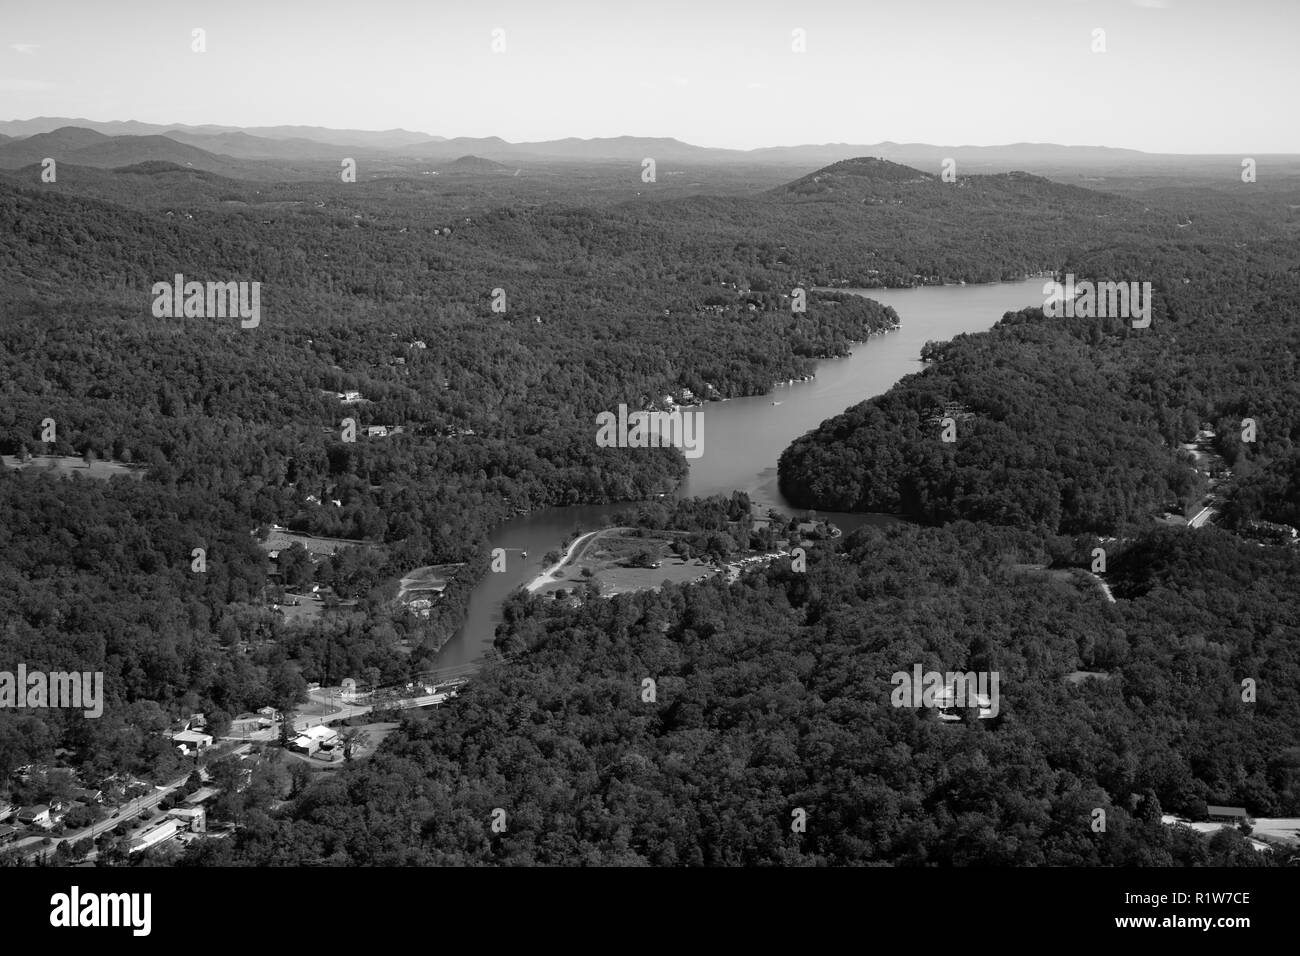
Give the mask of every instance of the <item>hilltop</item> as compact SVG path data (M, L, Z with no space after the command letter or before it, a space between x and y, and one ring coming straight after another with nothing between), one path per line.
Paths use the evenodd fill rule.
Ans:
M474 155L465 155L440 167L438 172L446 174L485 175L508 173L514 172L511 168L501 163Z

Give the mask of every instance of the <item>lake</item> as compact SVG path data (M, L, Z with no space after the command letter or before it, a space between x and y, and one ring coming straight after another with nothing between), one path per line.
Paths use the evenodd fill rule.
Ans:
M690 472L676 494L679 498L745 491L764 510L792 511L777 489L777 459L791 441L855 404L886 391L902 377L921 370L920 351L927 340L945 341L963 333L989 330L1006 312L1043 304L1042 277L1015 282L889 290L838 290L863 294L896 310L902 327L856 346L851 356L818 362L815 379L775 388L769 395L709 403L703 406L704 426L703 454L689 461ZM542 571L544 555L577 531L600 527L605 520L634 505L623 503L545 509L507 521L491 535L490 547L507 549L507 571L485 574L471 595L466 622L437 655L438 668L461 666L482 657L491 647L504 598ZM817 512L818 517L833 521L847 531L865 524L891 522L890 516Z

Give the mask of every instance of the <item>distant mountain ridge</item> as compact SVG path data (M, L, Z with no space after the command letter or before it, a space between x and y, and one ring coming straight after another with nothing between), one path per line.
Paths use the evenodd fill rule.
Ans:
M873 144L831 143L765 147L747 150L701 147L669 137L618 136L586 139L571 137L553 140L511 143L499 137L443 137L401 129L374 131L289 125L254 127L144 123L135 121L98 121L57 117L39 117L27 120L0 121L0 137L29 138L71 126L109 136L166 136L177 142L211 153L241 159L292 161L337 160L349 155L343 150L369 150L395 160L451 161L469 155L507 164L524 160L552 162L640 162L645 158L674 163L739 163L819 167L854 158L872 156L925 170L938 170L945 159L981 172L1017 169L1102 169L1176 165L1198 167L1223 164L1229 156L1159 154L1121 148L1033 143L1018 143L989 146L953 146L885 141Z
M60 163L101 168L114 168L148 162L167 162L212 172L231 172L238 167L232 159L159 135L127 136L108 136L93 130L76 127L63 127L55 130L0 144L0 168L17 169L50 157Z

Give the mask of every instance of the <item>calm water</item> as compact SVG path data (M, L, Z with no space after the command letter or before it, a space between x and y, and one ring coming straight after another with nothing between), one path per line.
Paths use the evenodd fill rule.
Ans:
M903 327L855 347L852 356L819 362L814 380L776 388L770 395L705 404L703 455L689 460L690 474L677 493L681 496L702 496L744 490L764 509L791 510L777 489L776 461L791 441L860 401L885 392L903 376L921 370L920 351L925 342L989 329L1004 313L1043 303L1043 278L1019 282L893 290L855 290L897 310ZM471 596L466 623L438 655L438 667L457 666L482 656L491 646L503 599L542 570L543 556L575 531L599 528L605 519L632 506L624 504L547 509L514 519L501 526L491 537L491 547L507 548L507 572L485 574ZM866 523L894 520L885 516L818 514L849 530Z

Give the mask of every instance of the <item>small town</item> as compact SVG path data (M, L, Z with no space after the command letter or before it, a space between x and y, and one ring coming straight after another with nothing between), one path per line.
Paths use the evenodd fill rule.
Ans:
M400 712L438 706L457 697L469 678L453 677L368 689L347 678L337 688L308 684L308 699L296 714L284 714L269 706L233 717L225 728L212 726L200 712L176 722L158 741L167 748L157 774L116 773L95 781L59 760L72 754L56 751L54 764L25 764L0 783L0 862L9 855L67 865L119 865L147 851L170 859L196 840L231 838L251 811L274 812L321 775L367 757L398 727Z

